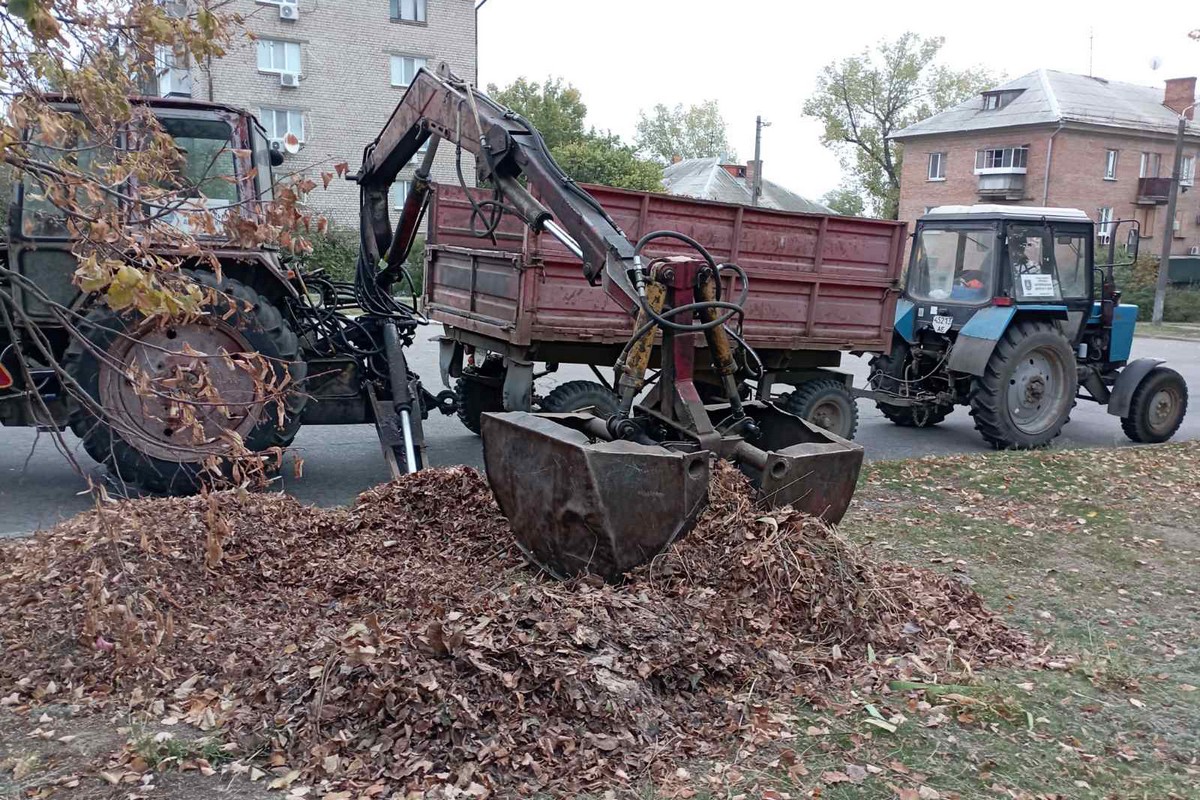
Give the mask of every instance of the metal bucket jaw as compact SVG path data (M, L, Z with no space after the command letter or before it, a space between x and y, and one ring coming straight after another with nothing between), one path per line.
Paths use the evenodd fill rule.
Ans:
M753 402L744 405L744 411L757 423L761 436L752 444L742 443L735 448L732 457L741 471L749 477L757 489L761 504L773 508L787 505L832 524L839 523L848 508L856 487L864 456L863 447L835 435L771 404ZM712 415L719 418L721 409L709 409Z
M511 412L482 414L483 450L487 477L499 505L525 554L553 575L563 577L590 572L614 581L635 567L648 561L691 528L706 503L710 472L708 452L682 453L660 446L594 439L580 430L598 419L588 413L544 414Z

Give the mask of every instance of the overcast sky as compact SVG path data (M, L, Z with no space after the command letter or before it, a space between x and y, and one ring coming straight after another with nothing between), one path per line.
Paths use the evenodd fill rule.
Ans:
M728 123L732 144L742 162L753 156L755 115L761 114L773 124L764 131L764 176L815 199L840 183L837 158L819 144L819 124L802 116L801 107L823 66L909 28L920 34L944 36L941 62L959 69L979 64L1015 77L1041 67L1088 74L1090 33L1093 37L1093 74L1105 78L1161 87L1165 78L1200 74L1200 43L1187 38L1188 29L1200 28L1200 5L1184 0L1152 0L1148 2L1026 2L988 3L852 0L845 2L789 0L489 0L479 14L479 83L505 84L522 75L537 80L560 75L579 89L589 110L588 122L632 140L638 111L660 102L671 105L717 99ZM1162 66L1151 70L1155 57Z

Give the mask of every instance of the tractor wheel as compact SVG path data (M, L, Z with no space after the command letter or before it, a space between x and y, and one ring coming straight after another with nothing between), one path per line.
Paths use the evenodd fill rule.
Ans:
M299 341L278 310L268 299L239 281L226 277L220 280L207 271L187 273L203 287L217 292L204 317L178 324L163 325L135 314L119 314L103 304L92 307L81 326L83 339L72 339L63 362L67 373L104 412L102 419L81 403L74 404L69 424L89 455L122 481L160 494L185 494L197 491L205 480L205 462L230 452L223 435L234 433L251 453L289 445L299 431L306 395L298 389L308 370L299 353ZM223 357L200 359L197 355L253 353L269 358L268 383L278 385L287 380L294 389L285 394L282 413L274 402L263 403L251 369L232 367ZM183 402L139 391L130 371L175 384L191 382L197 391L183 390ZM179 408L195 415L195 423L180 420ZM229 405L211 406L210 395ZM189 405L189 394L195 394L196 405Z
M840 437L849 440L853 439L858 427L858 411L856 402L843 381L835 379L822 379L806 382L784 398L781 406L784 410Z
M619 412L619 401L617 396L600 383L592 381L578 380L562 384L553 389L541 402L541 411L548 413L562 413L578 411L587 408L594 408L597 416L606 419Z
M1022 321L1013 325L997 343L983 374L973 380L970 397L971 411L977 430L995 449L1027 449L1045 446L1061 433L1075 404L1078 382L1074 352L1068 340L1054 323L1038 321Z
M502 381L504 374L503 360L499 358L487 358L482 365L464 371L456 381L455 390L458 397L458 416L463 425L478 436L481 430L481 414L488 412L503 412L503 392Z
M884 416L898 426L919 428L930 427L944 421L954 409L953 404L927 404L916 406L907 406L891 404L881 401L876 401L876 407ZM905 372L909 350L906 344L897 344L889 354L875 356L870 363L869 385L876 391L890 391L898 394Z
M1160 443L1169 440L1179 428L1186 413L1188 402L1187 384L1180 374L1169 368L1159 366L1150 371L1142 380L1134 391L1128 416L1122 417L1122 428L1129 439L1141 443Z

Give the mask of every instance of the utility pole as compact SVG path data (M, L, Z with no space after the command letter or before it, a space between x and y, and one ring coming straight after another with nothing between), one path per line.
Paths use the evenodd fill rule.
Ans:
M1163 240L1153 308L1152 325L1161 325L1163 321L1165 298L1169 275L1169 262L1173 244L1175 219L1181 179L1182 158L1184 139L1188 121L1186 113L1196 105L1194 104L1180 111L1176 138L1171 182L1169 190Z
M771 123L764 121L761 115L756 117L756 129L754 163L755 168L751 190L751 205L757 207L759 203L762 193L762 171L761 146L762 128L769 127Z

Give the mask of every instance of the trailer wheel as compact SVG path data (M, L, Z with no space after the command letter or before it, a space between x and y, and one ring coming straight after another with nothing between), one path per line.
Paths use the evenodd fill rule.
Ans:
M876 401L876 407L884 416L898 426L919 428L930 427L943 421L954 411L953 404L925 404L914 406L889 404L883 401ZM875 391L889 391L898 393L903 379L909 350L907 345L896 344L890 354L878 355L871 360L869 384Z
M299 353L299 339L270 300L239 281L227 277L219 280L211 272L187 272L201 286L218 291L204 318L167 327L134 314L119 314L104 304L92 307L80 327L84 338L73 338L64 357L65 370L105 413L101 419L81 403L74 403L69 424L88 454L122 481L159 494L185 494L197 491L204 480L205 461L228 454L230 447L221 437L234 433L252 453L289 445L297 434L307 396L298 388L308 370ZM214 360L202 378L228 406L209 409L201 403L192 407L206 442L194 444L195 425L174 422L179 405L166 398L141 394L127 376L133 366L153 378L194 375L190 368L199 361L188 350L203 353L258 353L270 360L269 383L295 387L284 396L281 425L277 404L256 402L261 395L248 371Z
M830 378L810 381L802 384L783 399L781 406L784 410L840 437L849 440L854 438L858 425L858 414L857 403L842 380Z
M1144 377L1135 390L1131 399L1130 413L1121 419L1123 431L1132 441L1142 443L1160 443L1169 440L1182 424L1188 406L1188 392L1186 383L1180 374L1169 368L1160 366L1155 368Z
M458 397L458 407L457 414L464 427L480 436L481 424L482 413L503 411L503 388L502 383L504 375L503 359L498 358L487 358L482 365L464 371L456 381L455 390Z
M597 382L582 380L577 380L561 384L551 391L541 402L541 411L549 413L564 413L582 410L589 407L594 408L598 416L606 419L619 412L619 399L608 388Z
M1075 404L1078 382L1074 351L1069 342L1056 325L1046 321L1021 321L1013 325L997 343L983 374L973 380L970 396L971 413L978 431L995 449L1027 449L1045 446L1061 433Z

